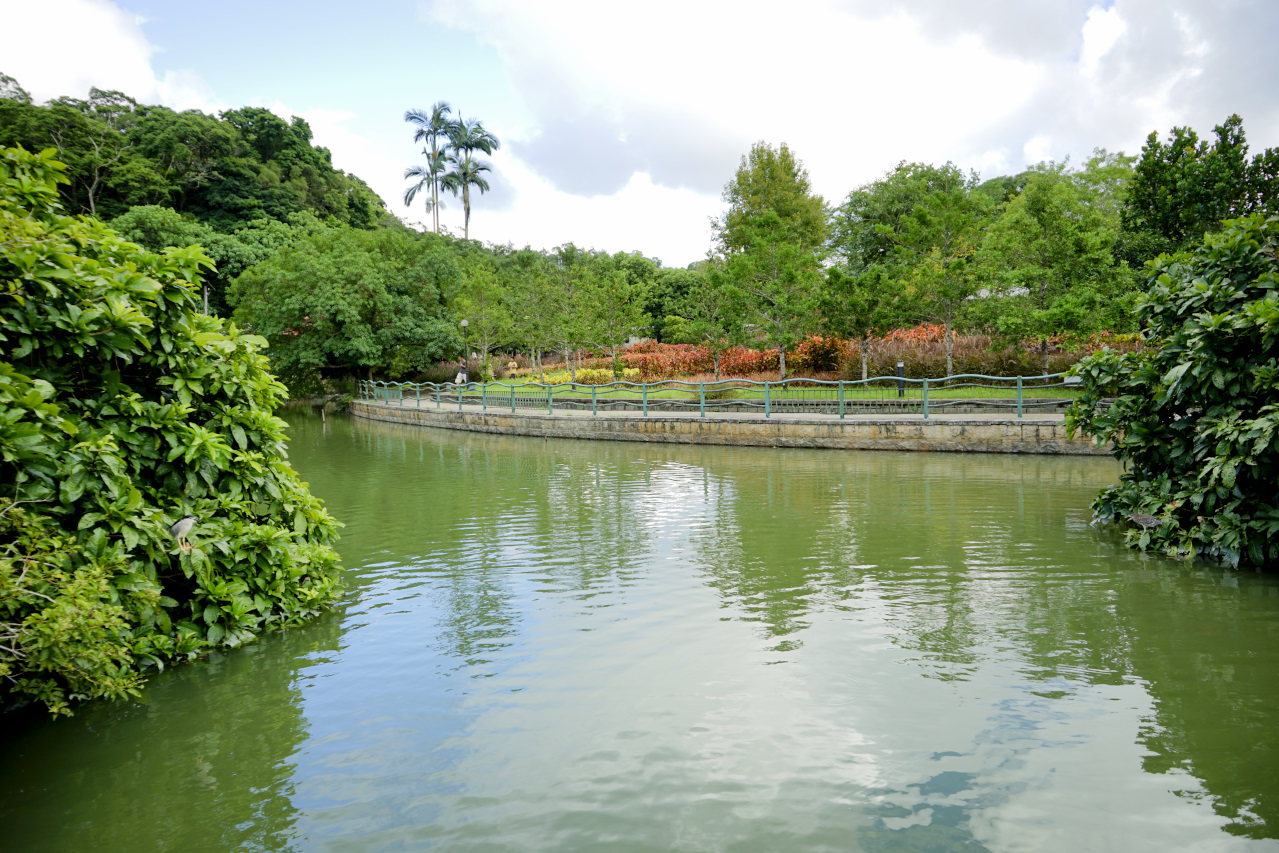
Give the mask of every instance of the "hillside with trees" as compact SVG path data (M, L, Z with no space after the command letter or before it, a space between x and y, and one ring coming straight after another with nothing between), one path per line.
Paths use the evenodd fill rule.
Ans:
M487 376L514 357L536 371L550 359L572 374L593 354L620 366L627 340L706 347L714 368L733 346L772 351L778 373L811 366L786 359L810 338L839 339L840 375L865 376L895 329L940 328L937 372L955 373L959 365L1046 371L1066 353L1137 330L1134 309L1144 290L1143 266L1163 251L1187 248L1234 215L1277 210L1279 150L1250 154L1241 118L1231 115L1204 142L1189 127L1151 134L1138 156L1097 150L1083 162L1039 163L1018 174L983 179L953 163L903 162L836 201L817 197L799 155L784 143L754 144L724 187L724 209L705 260L674 270L638 252L606 253L569 243L547 248L488 245L467 239L472 206L488 190L491 165L483 157L502 145L479 119L463 117L444 101L404 113L422 160L406 169L404 199L430 213L430 233L417 233L396 220L360 179L333 169L327 150L313 146L306 122L250 106L213 115L139 104L124 93L93 90L85 101L64 97L37 106L12 78L0 79L0 144L55 150L70 181L58 189L65 211L103 217L124 237L152 251L197 244L215 262L202 281L201 309L236 320L267 339L276 368L296 395L340 387L353 378L420 379L447 375L438 365L473 351ZM448 195L463 204L466 225L460 238L439 227L438 211ZM991 356L973 360L975 342Z

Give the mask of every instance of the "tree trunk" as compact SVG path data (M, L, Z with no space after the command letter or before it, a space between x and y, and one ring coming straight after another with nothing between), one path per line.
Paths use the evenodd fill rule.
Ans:
M861 368L861 376L862 380L868 380L868 351L870 338L869 333L861 339L860 344Z
M1041 365L1041 370L1042 374L1047 375L1049 372L1049 347L1047 339L1043 339L1040 343Z
M953 362L953 338L951 325L948 321L945 325L945 335L946 367L947 376L954 375Z
M717 352L712 352L713 368L715 381L718 382L720 378L720 354Z
M464 240L469 240L469 218L470 214L469 189L464 183L463 188L464 220Z
M779 381L786 379L787 372L786 369L786 349L784 345L779 345Z

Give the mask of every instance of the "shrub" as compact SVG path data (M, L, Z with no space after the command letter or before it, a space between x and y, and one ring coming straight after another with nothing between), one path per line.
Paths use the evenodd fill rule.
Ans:
M241 644L262 630L295 624L316 613L333 598L337 585L336 524L285 461L284 423L272 415L286 393L259 352L267 342L197 310L197 282L211 262L195 247L152 254L124 241L95 219L63 217L55 204L61 167L49 151L36 155L13 148L0 153L0 352L0 484L26 506L5 523L2 613L10 635L48 623L40 654L1 642L7 700L35 699L60 713L72 699L128 691L137 672L210 649ZM190 552L176 549L168 527L187 513L199 517ZM20 566L38 566L46 574L51 602L31 595ZM73 671L85 659L92 678Z
M851 353L851 342L833 336L827 337L810 335L795 348L794 361L797 369L815 372L828 372L838 370L841 364Z
M1129 545L1186 555L1210 554L1230 564L1276 565L1279 561L1279 274L1279 217L1252 217L1226 222L1223 232L1207 235L1202 247L1154 261L1147 292L1135 310L1150 348L1122 354L1108 349L1093 354L1077 367L1084 392L1068 413L1068 426L1103 441L1110 440L1125 469L1118 484L1103 491L1092 506L1100 519L1139 521L1126 535ZM1099 406L1103 396L1118 395L1110 407Z

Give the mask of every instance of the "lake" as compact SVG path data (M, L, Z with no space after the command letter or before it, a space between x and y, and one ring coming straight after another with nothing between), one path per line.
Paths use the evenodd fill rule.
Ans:
M1279 577L1130 553L1116 531L1090 525L1089 501L1120 472L1109 458L794 450L541 440L440 431L289 412L292 462L345 527L340 545L348 581L341 603L315 623L152 677L140 701L83 706L71 720L11 716L0 750L0 846L13 851L1056 851L1279 850Z

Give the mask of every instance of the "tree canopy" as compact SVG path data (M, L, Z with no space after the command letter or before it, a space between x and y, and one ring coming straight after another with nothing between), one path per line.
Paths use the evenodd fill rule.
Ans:
M94 89L87 99L61 97L41 106L16 97L0 98L0 146L20 145L35 152L52 146L68 169L59 193L67 210L112 218L137 205L161 205L191 215L223 232L260 217L285 221L292 214L306 210L320 219L371 229L387 215L384 204L361 179L334 169L328 149L313 146L311 128L298 116L287 122L262 108L247 107L211 116L195 110L177 112L166 107L140 104L122 92Z
M269 340L272 363L286 380L303 388L315 387L324 374L367 374L378 368L397 375L418 370L454 355L460 348L460 336L445 307L444 295L456 289L462 272L455 258L434 235L418 235L406 229L357 230L346 228L321 228L303 236L242 274L233 284L228 295L236 322Z
M122 695L135 688L140 672L217 647L238 645L262 630L298 623L328 604L337 588L336 524L284 459L284 424L271 413L285 397L261 353L267 341L196 310L200 275L212 262L195 248L172 249L156 254L124 241L96 219L63 216L56 201L64 170L50 150L37 154L9 148L0 152L0 381L0 482L6 485L0 514L0 691L10 702L26 696L62 713L75 698ZM168 527L188 513L198 518L189 553L177 547Z
M1173 127L1164 143L1154 131L1147 138L1130 185L1123 213L1123 225L1128 234L1134 263L1144 262L1163 252L1188 248L1198 244L1206 233L1217 232L1224 220L1257 212L1275 212L1279 207L1279 182L1276 178L1276 168L1279 164L1279 149L1270 149L1250 159L1242 119L1234 114L1213 129L1215 138L1210 145L1188 127Z

